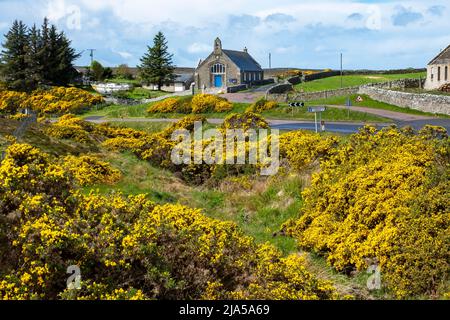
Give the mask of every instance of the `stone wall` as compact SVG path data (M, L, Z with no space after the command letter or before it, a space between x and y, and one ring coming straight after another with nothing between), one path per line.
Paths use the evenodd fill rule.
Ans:
M267 90L266 95L267 96L269 96L273 94L285 94L288 92L293 90L293 88L292 84L288 83L282 83L284 84L279 84L274 86Z
M280 95L278 91L276 95L268 93L267 98L268 100L272 100L280 102L293 101L303 101L305 102L315 100L326 99L334 97L337 97L353 95L360 93L361 86L354 86L356 87L351 87L340 89L322 91L299 93L289 94L289 96L285 93L284 95ZM424 83L426 79L402 79L389 82L381 83L374 83L363 86L368 87L384 89L388 89L399 88L403 89L410 88L423 88Z
M346 88L334 90L320 91L316 92L296 93L292 93L288 95L287 93L281 94L278 92L275 94L269 92L266 96L267 99L279 102L294 101L301 101L305 102L315 100L324 99L349 95L357 94L360 87L349 87L351 88Z
M330 77L338 76L340 75L340 71L326 71L324 72L320 72L309 75L304 76L304 81L307 82L322 79Z
M369 96L373 99L382 102L394 105L401 107L413 109L426 112L450 115L450 96L426 94L417 94L398 91L389 90L373 86L362 86L359 91L359 94L365 94Z
M246 84L240 84L242 85L231 86L227 87L227 93L234 93L248 89L248 85Z

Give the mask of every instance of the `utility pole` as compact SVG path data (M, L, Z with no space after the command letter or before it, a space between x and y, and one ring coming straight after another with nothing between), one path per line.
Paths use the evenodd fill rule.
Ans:
M341 52L340 57L340 68L341 84L341 90L343 87L343 55Z
M96 49L86 49L90 51L91 62L91 66L94 60L94 51L96 51Z

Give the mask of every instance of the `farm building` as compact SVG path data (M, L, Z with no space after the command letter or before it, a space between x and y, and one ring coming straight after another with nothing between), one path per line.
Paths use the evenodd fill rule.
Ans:
M205 60L200 62L195 73L195 81L198 89L207 88L223 88L243 84L254 84L263 81L264 77L264 72L260 65L248 52L247 47L242 51L226 50L222 48L221 40L218 37L214 42L214 50Z
M440 88L444 85L450 82L450 45L444 50L428 64L427 71L427 78L425 86L425 90L435 90Z
M171 92L182 92L190 89L191 84L194 82L194 78L193 74L187 73L183 73L185 74L176 74L176 78L175 79L172 83L164 84L161 88L162 91ZM158 86L156 85L151 84L148 86L144 86L144 88L152 90L158 90Z

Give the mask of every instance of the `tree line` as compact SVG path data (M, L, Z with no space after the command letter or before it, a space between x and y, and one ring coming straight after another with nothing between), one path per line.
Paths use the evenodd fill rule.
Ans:
M53 85L64 86L70 83L76 77L77 73L72 63L80 56L71 46L71 42L66 36L64 32L60 32L54 24L50 25L46 17L40 29L34 25L30 28L21 21L16 20L6 35L3 45L3 49L0 55L0 59L2 63L1 73L9 89L21 91L31 91L42 85Z
M71 46L71 42L66 36L64 32L60 32L55 25L49 23L49 19L45 18L40 29L35 24L30 28L21 21L16 20L5 36L5 41L2 45L3 49L0 55L0 73L8 88L12 90L30 92L41 86L68 86L78 75L73 62L82 55L76 52ZM173 55L169 53L167 40L162 32L158 32L153 40L153 46L148 46L147 53L140 59L141 63L138 67L140 80L146 84L155 84L160 89L165 84L171 83L176 77L174 73L175 68L172 61ZM113 72L109 67L104 68L99 62L94 61L90 67L88 75L92 80L101 81L114 77ZM132 78L131 73L126 65L120 65L116 72L116 76L126 78Z

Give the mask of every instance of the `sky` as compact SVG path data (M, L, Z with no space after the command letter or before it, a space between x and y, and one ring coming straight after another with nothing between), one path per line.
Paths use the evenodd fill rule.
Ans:
M392 0L256 0L164 0L0 0L0 34L5 34L15 19L23 20L27 25L40 24L46 15L60 30L65 31L77 51L83 53L76 65L86 65L90 63L89 49L96 49L93 57L105 66L114 66L124 63L130 66L136 66L157 32L162 31L166 36L175 65L182 67L194 67L212 51L215 37L221 38L224 49L241 50L246 46L251 55L265 68L269 65L269 52L272 56L272 67L286 67L320 69L340 69L340 53L343 53L344 69L377 69L422 68L443 49L450 45L450 0Z

